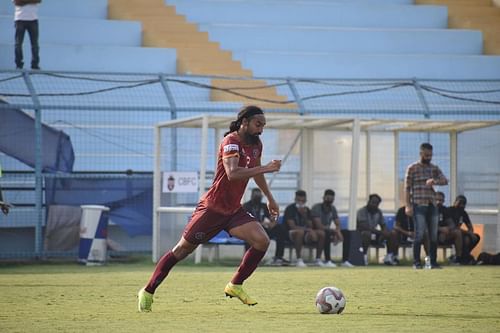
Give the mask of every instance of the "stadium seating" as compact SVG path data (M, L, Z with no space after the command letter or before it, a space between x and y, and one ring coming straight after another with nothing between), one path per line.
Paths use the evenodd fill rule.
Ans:
M482 55L483 44L481 32L472 30L447 30L448 7L434 5L416 6L410 1L388 1L374 3L369 1L297 2L274 1L269 3L258 0L228 1L190 1L166 0L170 4L174 4L178 12L184 14L189 21L200 24L200 30L208 32L211 40L219 42L222 48L232 51L235 59L241 61L245 68L251 69L256 76L283 76L325 78L409 78L413 77L439 79L491 79L500 77L500 57Z
M276 26L280 25L293 26L328 26L368 28L447 28L447 12L445 7L439 6L420 6L388 4L382 2L346 1L311 1L295 2L277 1L267 2L250 0L236 1L221 1L165 0L169 4L174 4L178 12L184 14L189 21L204 24L212 23L261 25Z
M175 47L177 51L177 73L182 74L213 75L226 76L252 76L252 71L242 68L241 63L233 58L231 52L222 50L217 43L210 41L206 32L199 31L197 26L186 21L184 17L177 14L175 7L171 6L166 6L163 0L127 0L123 1L115 0L109 0L109 17L113 19L140 20L143 24L143 45L158 47ZM222 88L265 86L265 81L239 81L213 80L212 85ZM263 98L282 101L286 98L277 94L275 89L271 87L256 91L246 90L246 94L253 94ZM246 101L244 98L229 94L221 90L212 90L209 98L214 101ZM262 103L263 107L267 107L266 103Z
M74 0L50 0L40 5L40 52L42 69L49 70L91 71L114 72L151 72L176 73L176 53L175 49L159 48L142 48L142 28L140 23L107 20L107 0L91 0L83 2ZM10 1L1 1L0 6L0 68L9 69L14 67L14 38L13 17L14 7ZM29 39L26 35L24 46L25 63L29 65L30 53Z

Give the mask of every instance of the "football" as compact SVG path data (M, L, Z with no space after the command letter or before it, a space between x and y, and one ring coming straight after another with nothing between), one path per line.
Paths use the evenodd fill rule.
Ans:
M341 314L346 306L346 299L342 291L336 287L332 286L322 288L317 294L315 303L318 310L322 314Z

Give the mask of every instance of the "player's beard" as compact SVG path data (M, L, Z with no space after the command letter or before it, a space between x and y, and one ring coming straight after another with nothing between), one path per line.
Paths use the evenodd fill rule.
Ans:
M261 134L249 134L248 131L245 135L245 141L251 144L255 144L254 145L259 143L259 135Z

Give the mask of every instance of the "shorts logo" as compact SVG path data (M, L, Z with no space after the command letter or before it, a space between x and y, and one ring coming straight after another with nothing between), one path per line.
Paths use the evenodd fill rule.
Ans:
M223 148L224 153L232 152L233 151L239 151L239 146L236 144L227 144L229 145L225 145Z
M195 238L196 240L200 240L200 241L204 239L205 237L205 233L203 232L199 232L195 233Z

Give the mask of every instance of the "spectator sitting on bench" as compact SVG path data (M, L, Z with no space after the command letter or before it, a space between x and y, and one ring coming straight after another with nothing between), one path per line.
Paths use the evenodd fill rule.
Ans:
M461 230L462 238L462 253L461 264L475 264L475 260L471 253L475 246L479 243L480 239L480 234L474 233L474 229L471 221L468 214L465 210L467 202L467 198L463 195L458 195L455 200L453 206L448 208L448 216L456 227ZM466 224L467 230L461 229L462 224Z
M386 227L385 221L382 212L379 208L379 206L382 200L378 194L371 194L366 206L358 210L357 215L357 224L356 228L361 234L365 266L368 264L368 249L371 244L380 245L385 239L387 242L387 254L383 262L390 265L394 264L393 259L395 251L395 246L397 234L395 231L389 231ZM380 230L376 228L380 226Z
M313 220L310 209L306 205L307 197L306 192L302 190L295 191L295 202L286 207L284 215L285 224L289 233L289 237L295 248L297 258L296 267L307 267L302 258L302 248L304 244L316 244L316 263L319 267L325 265L321 259L321 254L323 250L325 234L323 230L313 230Z
M284 226L271 219L267 205L261 202L263 197L262 192L259 188L253 188L251 192L251 197L249 201L243 204L243 208L260 222L270 239L274 239L276 242L276 248L275 255L272 260L272 265L288 265L289 261L283 258L284 252L284 244L286 239L288 239L287 231ZM245 248L249 249L249 244L245 243Z
M325 255L325 266L330 267L336 267L336 264L331 261L331 242L335 245L344 241L344 238L341 229L340 220L336 208L333 203L335 199L335 193L331 188L324 191L323 202L314 205L311 210L315 229L323 230L325 234L324 257ZM343 261L342 265L346 267L353 267L347 259Z
M398 252L401 245L412 245L415 235L413 217L407 216L405 212L405 206L401 206L398 210L395 217L395 224L393 230L397 233L395 249L395 253L393 257L393 261L397 264L399 264ZM424 235L423 243L425 252L428 257L429 254L429 241L427 231Z
M436 203L438 210L438 244L447 246L453 244L455 247L455 255L452 259L452 263L456 264L460 264L462 260L461 258L463 249L462 233L460 228L457 227L453 221L448 215L448 208L444 204L445 200L445 196L443 192L438 191L436 194Z

